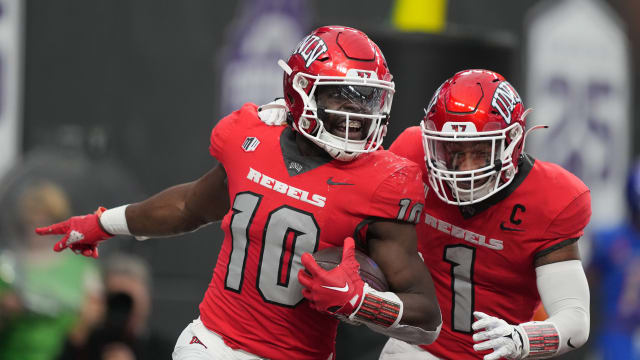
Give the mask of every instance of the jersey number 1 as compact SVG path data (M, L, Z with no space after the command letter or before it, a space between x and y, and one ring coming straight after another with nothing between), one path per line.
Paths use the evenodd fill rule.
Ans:
M300 259L303 253L308 252L312 253L316 251L319 239L320 229L312 214L304 211L287 206L280 206L269 213L263 233L263 238L256 286L264 301L271 303L293 307L303 299L302 292L302 287L297 278L298 271L303 268ZM240 292L244 277L244 271L249 245L249 229L263 195L248 192L236 194L232 207L233 213L230 223L231 236L233 246L229 259L225 284L225 288L232 291Z
M468 333L472 333L472 329L474 304L474 293L473 272L475 257L475 248L466 245L459 244L444 247L444 260L452 265L450 270L451 280L452 295L451 316L451 326L453 331Z

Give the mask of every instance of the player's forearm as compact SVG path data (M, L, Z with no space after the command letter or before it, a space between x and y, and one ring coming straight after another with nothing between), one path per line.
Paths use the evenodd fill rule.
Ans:
M129 234L137 236L167 236L192 231L210 222L221 220L229 209L229 199L225 169L219 164L195 181L171 187L143 201L123 207L107 210L100 216L100 223L106 231L114 235Z
M171 187L143 201L127 206L125 211L126 227L130 234L137 236L166 236L178 234L194 230L203 225L207 222L205 218L198 216L189 210L186 206L186 200L191 190L192 182ZM107 218L103 215L101 219L105 230L109 231L108 225L104 223Z
M436 298L431 299L427 296L423 294L403 293L396 293L403 303L403 314L400 323L407 325L416 326L428 331L434 331L441 325L442 321L440 309Z
M437 329L442 324L442 318L432 278L428 269L419 257L415 256L411 262L407 261L405 267L394 276L395 284L395 292L402 301L404 306L403 315L401 319L401 324L416 326L429 331Z
M207 223L207 220L190 211L186 204L187 199L192 188L192 182L171 187L157 194L146 200L129 206L126 212L127 223L132 234L138 236L165 236L178 234L195 230L199 227Z
M433 306L420 306L417 304L422 304L424 299L424 295L408 294L398 294L391 292L382 292L373 291L365 296L373 295L381 301L388 304L387 308L392 308L395 303L399 311L399 318L390 326L386 326L382 323L373 321L366 321L366 314L359 316L358 313L350 318L356 319L365 324L374 331L415 345L424 344L431 344L437 339L442 325L439 308L436 301L435 312ZM420 315L421 311L427 312ZM402 299L397 295L402 295Z
M365 292L365 301L355 314L350 317L364 323L373 330L382 334L413 344L429 344L434 342L437 338L441 329L442 321L440 310L428 272L426 278L418 280L416 285L402 288L407 289L396 292L380 292L370 289ZM370 319L372 313L387 320L387 325L383 322ZM390 314L398 314L394 322L389 326ZM376 304L387 304L376 311ZM365 309L367 303L371 304ZM423 273L419 272L415 275Z

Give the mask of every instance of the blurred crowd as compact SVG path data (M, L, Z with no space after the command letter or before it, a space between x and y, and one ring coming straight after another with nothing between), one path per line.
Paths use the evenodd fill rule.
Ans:
M33 228L64 220L72 214L72 207L68 196L59 184L44 178L31 181L15 195L14 207L1 210L15 212L19 221L14 239L2 239L0 250L0 359L52 360L57 359L81 360L86 359L123 360L168 358L172 348L171 342L161 340L149 330L148 321L151 311L151 278L149 266L142 258L129 254L112 252L97 261L68 252L56 253L51 250L56 239L39 237L34 233Z

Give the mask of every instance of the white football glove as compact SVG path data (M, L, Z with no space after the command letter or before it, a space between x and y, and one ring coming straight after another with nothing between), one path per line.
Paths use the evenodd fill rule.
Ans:
M524 348L523 343L528 340L525 333L517 326L511 325L501 319L477 311L473 314L478 320L472 324L472 328L476 332L473 336L473 340L480 343L473 345L474 351L480 351L493 349L493 352L484 356L483 360L497 360L503 358L511 360L517 360L522 359L526 356L528 351ZM478 331L484 329L486 331Z
M279 98L267 104L258 107L258 114L261 121L270 126L277 126L286 125L287 116L288 110L285 100L281 98Z

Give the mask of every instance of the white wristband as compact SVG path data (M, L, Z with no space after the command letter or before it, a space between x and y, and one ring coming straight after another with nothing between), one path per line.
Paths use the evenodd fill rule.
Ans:
M113 235L132 235L129 230L125 214L125 211L129 204L121 206L107 210L102 213L99 220L104 230Z

